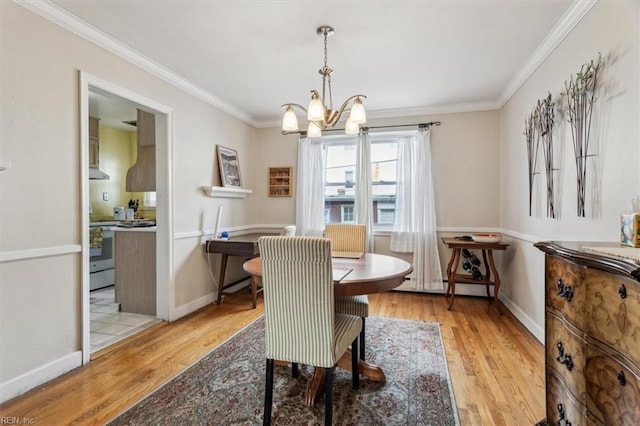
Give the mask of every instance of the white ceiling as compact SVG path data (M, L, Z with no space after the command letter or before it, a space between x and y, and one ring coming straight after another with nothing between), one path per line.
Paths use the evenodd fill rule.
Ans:
M524 70L534 68L550 38L579 2L558 0L444 1L182 1L139 0L101 1L53 0L57 5L202 91L228 111L257 127L279 126L282 103L293 102L307 106L310 89L321 90L321 78L317 71L323 64L323 42L315 29L321 25L332 25L337 32L328 41L328 64L333 70L334 107L353 94L366 93L365 106L370 117L402 116L438 112L491 109L500 107L516 88Z

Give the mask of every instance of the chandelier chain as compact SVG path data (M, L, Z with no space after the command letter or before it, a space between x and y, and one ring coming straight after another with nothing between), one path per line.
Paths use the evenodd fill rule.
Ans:
M321 71L321 73L323 76L323 104L326 100L325 95L325 89L324 84L326 80L328 85L329 99L329 104L328 106L332 111L333 107L332 91L331 82L331 74L332 70L328 66L328 44L327 40L328 36L328 30L325 29L324 34L324 66Z
M328 55L327 42L327 33L325 30L324 35L324 67L326 70L327 66L327 59Z

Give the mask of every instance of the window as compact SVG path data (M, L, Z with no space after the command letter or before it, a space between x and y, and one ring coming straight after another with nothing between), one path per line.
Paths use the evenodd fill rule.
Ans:
M356 137L345 140L344 138L337 142L328 141L325 177L325 212L324 217L325 223L354 222L354 217L356 156ZM396 185L397 143L393 137L378 134L371 136L371 162L374 226L393 226L395 207Z
M352 205L341 205L341 222L344 223L353 223L354 221L354 206Z
M395 211L395 204L387 203L382 203L378 202L376 210L377 212L377 223L383 225L393 225L394 221Z
M151 207L155 208L157 203L156 198L156 193L155 191L153 192L144 192L143 195L143 206L146 207Z

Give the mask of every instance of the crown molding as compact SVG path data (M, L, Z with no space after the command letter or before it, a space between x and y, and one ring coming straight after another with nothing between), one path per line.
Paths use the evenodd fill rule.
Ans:
M12 0L17 4L39 15L119 57L124 60L133 64L191 95L256 128L256 122L245 113L228 103L143 55L130 47L118 41L112 37L82 20L60 7L46 0Z
M271 120L257 121L241 110L180 76L96 28L88 24L62 8L47 0L12 0L17 4L72 32L77 35L152 74L172 85L197 98L256 128L280 127L280 120ZM366 113L373 119L404 117L492 110L501 109L506 103L536 70L595 4L598 0L576 0L566 12L549 34L537 48L525 64L511 80L501 95L493 102L468 103L412 108L404 108L370 111Z
M465 103L435 106L429 106L413 108L403 108L379 110L367 110L367 120L375 119L400 118L419 116L431 116L439 114L459 113L498 110L499 108L495 102L478 102L476 103ZM281 126L281 120L265 120L256 122L256 128L271 128Z
M599 0L576 0L569 8L547 36L540 44L521 69L514 76L496 102L498 109L502 108L517 91L528 79L564 39L582 19L595 4Z

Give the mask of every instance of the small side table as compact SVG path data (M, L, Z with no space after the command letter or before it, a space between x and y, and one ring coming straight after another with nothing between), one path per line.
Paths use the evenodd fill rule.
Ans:
M494 285L494 294L493 299L497 303L500 284L499 276L495 266L492 252L495 250L505 250L510 244L500 243L481 243L473 241L468 241L456 239L452 237L446 237L441 240L448 248L452 249L452 255L447 267L447 274L448 284L445 296L450 297L449 310L452 308L455 295L455 283L475 284L486 285L487 297L491 298L489 286ZM471 275L465 274L458 274L457 270L460 262L461 252L465 248L471 250L475 249L481 250L485 268L485 273L481 279L474 279ZM493 273L493 282L491 279Z

